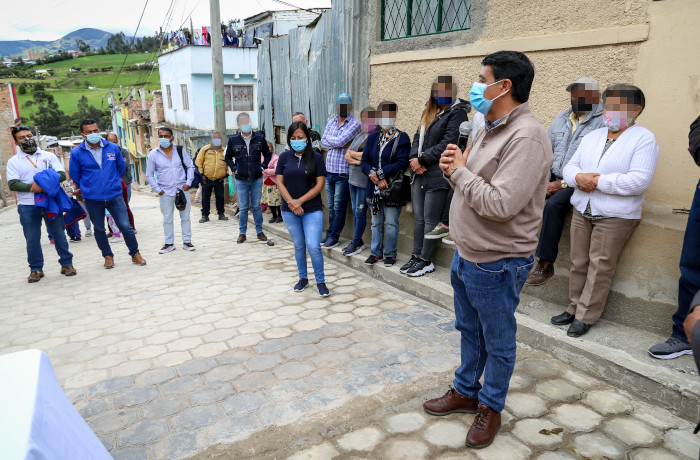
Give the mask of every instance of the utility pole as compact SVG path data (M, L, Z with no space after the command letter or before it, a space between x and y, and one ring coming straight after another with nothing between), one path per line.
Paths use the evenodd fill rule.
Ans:
M215 122L215 132L222 134L222 144L226 145L227 140L226 135L226 127L224 97L223 65L221 27L219 0L210 0L211 43L212 65L213 98Z

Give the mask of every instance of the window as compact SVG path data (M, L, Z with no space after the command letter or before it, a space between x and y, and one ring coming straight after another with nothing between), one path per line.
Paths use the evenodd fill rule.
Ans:
M286 128L283 126L274 126L274 136L275 144L284 145L288 144L287 143L287 135Z
M470 29L470 8L471 0L382 0L381 4L382 10L381 36L382 40L386 40Z
M189 104L187 86L186 84L181 84L180 87L181 91L182 103L183 110L188 111L189 109Z
M170 109L172 109L172 98L171 89L170 85L166 85L167 104L167 108Z
M224 99L225 111L230 111L239 112L246 111L246 112L254 110L253 97L253 85L229 85L224 86Z

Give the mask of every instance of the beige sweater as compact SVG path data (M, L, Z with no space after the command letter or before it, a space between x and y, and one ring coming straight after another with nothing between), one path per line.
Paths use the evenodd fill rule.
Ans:
M450 210L450 231L461 257L475 263L494 262L504 258L529 257L537 246L537 233L542 217L550 168L553 160L552 147L545 128L535 119L526 102L512 110L507 119L488 132L482 127L473 138L473 147L467 161L467 167L456 169L448 180L455 191Z

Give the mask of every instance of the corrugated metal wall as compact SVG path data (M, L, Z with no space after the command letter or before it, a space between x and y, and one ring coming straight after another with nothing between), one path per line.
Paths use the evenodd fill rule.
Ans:
M355 112L368 105L370 80L369 57L368 15L360 14L369 7L370 0L334 0L332 8L309 26L290 31L289 35L265 40L258 56L258 104L260 112L261 127L265 132L268 140L274 141L274 126L287 127L291 122L291 114L297 111L304 112L310 120L310 125L321 134L326 124L335 114L334 102L338 94L346 92L352 96Z

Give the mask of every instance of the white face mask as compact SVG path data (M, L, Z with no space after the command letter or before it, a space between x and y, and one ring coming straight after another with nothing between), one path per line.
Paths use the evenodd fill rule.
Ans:
M395 127L396 119L397 118L379 118L379 123L382 129L387 130L391 129L391 128Z

